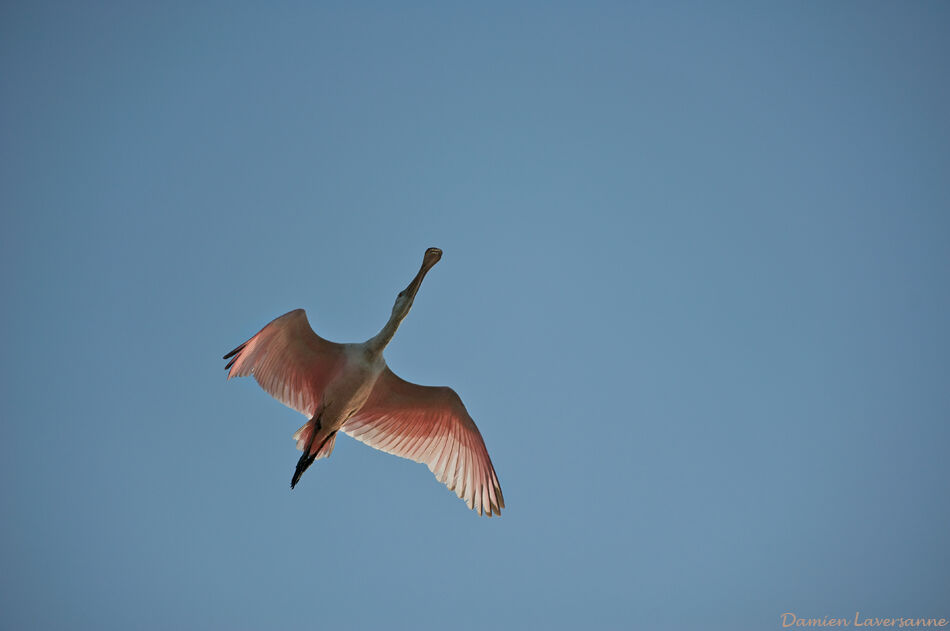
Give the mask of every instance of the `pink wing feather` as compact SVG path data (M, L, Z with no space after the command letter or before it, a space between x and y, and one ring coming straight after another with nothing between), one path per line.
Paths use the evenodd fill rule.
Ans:
M438 480L454 491L472 509L486 516L499 515L505 504L496 474L480 433L457 394L451 388L421 386L404 381L387 368L379 377L367 403L343 425L342 430L352 437L382 451L425 464Z
M342 345L324 340L312 330L303 309L297 309L275 319L249 340L223 358L234 357L226 367L229 371L228 378L253 375L262 388L283 404L309 417L313 416L318 408L323 391L343 360Z

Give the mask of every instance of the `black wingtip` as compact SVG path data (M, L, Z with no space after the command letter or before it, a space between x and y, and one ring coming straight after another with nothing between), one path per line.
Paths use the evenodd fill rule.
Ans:
M246 343L244 343L239 346L222 357L222 359L228 359L240 352L246 345Z

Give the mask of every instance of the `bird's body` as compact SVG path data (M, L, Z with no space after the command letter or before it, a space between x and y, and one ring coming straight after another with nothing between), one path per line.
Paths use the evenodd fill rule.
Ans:
M327 386L324 397L328 402L328 406L324 409L320 422L326 426L328 431L338 430L347 419L365 404L386 365L381 353L373 353L363 344L343 344L342 354L343 358L338 374Z
M381 354L374 354L368 351L363 344L342 344L336 372L324 390L322 398L325 405L318 409L314 417L319 419L319 426L313 434L313 443L319 446L336 433L353 414L363 407L386 366ZM305 432L314 432L307 427L314 423L308 422L301 430ZM305 445L301 445L301 450L306 452ZM297 474L294 484L299 477Z
M419 386L400 379L387 366L382 352L407 314L425 275L441 257L441 250L430 248L416 277L397 298L390 319L376 336L360 344L339 344L325 340L312 331L302 308L273 320L256 335L224 357L231 358L228 378L253 375L264 389L283 403L310 418L293 436L302 452L290 485L295 486L306 469L317 459L330 456L339 430L378 449L427 464L435 475L479 514L499 514L504 502L496 475L480 433L455 392L448 388Z

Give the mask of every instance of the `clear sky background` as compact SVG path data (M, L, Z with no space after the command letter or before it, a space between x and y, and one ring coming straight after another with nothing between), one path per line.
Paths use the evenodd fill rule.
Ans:
M950 10L945 2L813 2L781 3L477 3L77 3L5 2L0 10L0 275L4 339L0 376L0 627L14 629L544 628L772 629L785 611L802 616L950 616ZM288 486L298 455L290 435L306 419L272 399L251 380L226 381L221 356L275 317L302 306L319 334L336 341L363 341L378 331L430 245L445 250L386 354L391 368L408 381L454 387L483 431L509 505L501 519L478 518L422 466L341 437L331 458L314 464L293 493Z

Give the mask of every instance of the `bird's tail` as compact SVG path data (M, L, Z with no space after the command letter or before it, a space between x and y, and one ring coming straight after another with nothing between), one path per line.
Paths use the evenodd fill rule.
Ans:
M292 438L297 441L297 450L304 451L310 442L314 429L314 422L311 420L297 430ZM329 457L334 447L336 434L335 432L323 443L322 448L316 441L311 447L311 452L317 451L307 455L314 455L316 459Z

